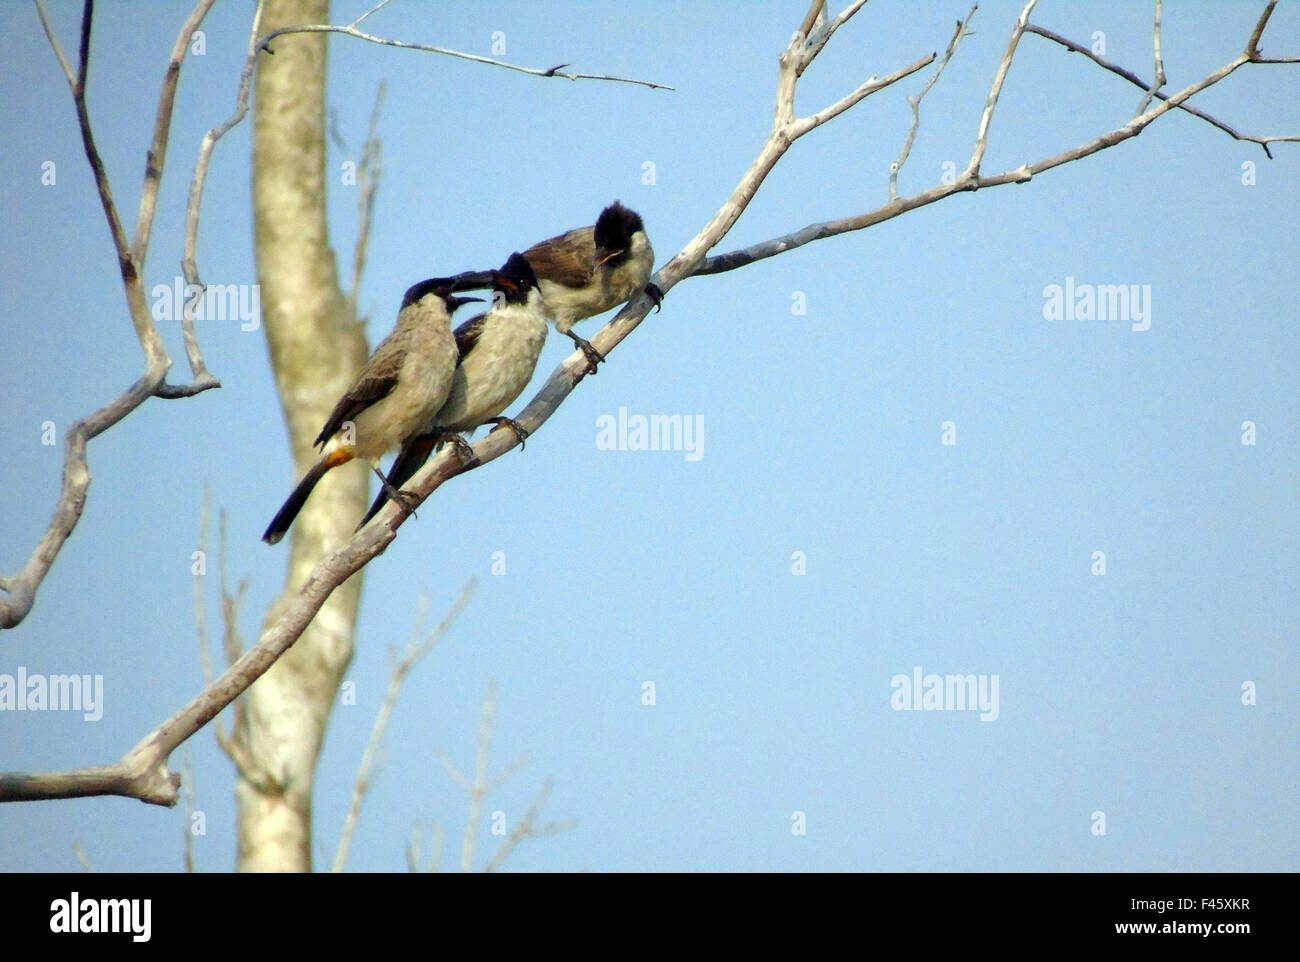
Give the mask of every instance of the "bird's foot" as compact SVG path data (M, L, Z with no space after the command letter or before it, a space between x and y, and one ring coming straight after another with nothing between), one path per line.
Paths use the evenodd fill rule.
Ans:
M478 459L469 443L458 432L445 432L439 439L438 444L451 443L456 449L457 456L465 467L469 467L478 464Z
M389 499L397 502L407 514L416 517L415 510L419 503L418 498L407 492L398 489L392 485L379 469L375 467L373 469Z
M584 354L588 363L588 373L597 374L597 365L605 360L605 356L598 352L589 341L570 331L567 334Z
M525 449L525 441L529 436L529 432L520 425L514 419L507 417L495 417L487 420L485 423L492 423L498 426L493 428L493 431L498 430L501 426L505 426L509 428L513 431L517 438L521 447L521 451Z
M656 311L660 311L664 296L662 291L655 283L648 283L644 289L644 293L653 301Z
M383 487L383 492L401 506L411 517L415 517L416 506L420 503L420 499L411 494L396 489L377 467L372 464L369 470L374 472L374 476L380 479L380 483Z
M402 510L413 518L417 518L416 509L419 504L419 498L415 495L404 490L396 489L390 484L385 483L385 489L389 499L398 503Z

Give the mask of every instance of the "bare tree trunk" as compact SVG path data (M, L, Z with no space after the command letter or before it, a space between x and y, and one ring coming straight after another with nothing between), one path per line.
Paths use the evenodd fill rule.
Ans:
M367 355L366 338L339 289L334 252L329 247L325 203L325 34L283 36L274 42L274 56L260 55L255 82L253 165L255 243L265 332L298 473L312 463L312 440ZM247 727L240 735L249 765L236 781L239 871L309 871L311 867L311 807L314 769L338 686L352 656L361 579L354 577L333 594L298 642L247 692ZM274 624L279 607L294 594L329 546L346 540L365 507L369 481L360 462L329 473L293 526L285 594L267 610L266 625ZM266 5L263 33L285 25L328 22L328 0L273 0ZM296 478L282 477L286 494Z

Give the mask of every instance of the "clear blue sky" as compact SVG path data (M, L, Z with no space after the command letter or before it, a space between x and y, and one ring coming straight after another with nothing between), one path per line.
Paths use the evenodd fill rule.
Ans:
M1295 404L1300 145L1276 145L1274 160L1188 116L1169 116L1134 141L1021 185L958 196L868 231L822 241L738 272L684 282L526 446L439 491L366 573L350 705L335 708L314 796L318 867L334 852L359 759L387 680L390 647L404 645L423 592L436 619L473 574L481 587L451 633L409 680L385 737L385 764L368 798L348 867L400 871L413 824L438 821L448 836L444 868L457 863L467 806L436 754L471 769L485 688L498 682L493 770L526 752L531 761L486 803L514 825L545 778L555 784L544 818L578 818L572 831L523 844L507 865L520 870L1294 870L1300 867L1296 623L1300 421ZM374 33L486 54L499 30L515 63L657 79L677 91L534 78L436 56L331 38L329 100L350 143L360 145L378 82L389 84L381 122L384 169L361 300L374 342L390 329L403 289L426 276L499 264L511 251L584 223L615 197L642 212L662 265L706 223L750 163L770 126L777 54L803 15L802 3L653 3L635 19L608 4L398 3L366 21ZM241 628L251 641L283 580L287 552L258 538L295 479L261 334L227 321L199 327L207 362L225 387L187 401L152 401L91 445L88 507L23 625L0 635L0 672L103 674L104 716L0 711L0 770L43 770L111 762L200 688L191 567L204 484L229 515L229 572L250 581ZM59 484L64 426L120 393L142 370L102 215L84 162L66 84L29 4L0 6L2 260L0 573L15 572L48 522ZM922 74L800 140L769 178L723 250L880 205ZM985 172L1048 156L1128 120L1141 91L1036 37L1025 38L994 121ZM76 870L75 839L100 871L180 868L183 814L116 798L0 806L0 869ZM88 97L102 152L130 227L164 59L182 19L175 3L101 4ZM185 193L201 134L231 112L251 5L223 2L206 23L206 54L186 61L147 276L150 288L178 274ZM800 85L801 114L945 44L968 3L874 2L839 33ZM922 129L900 185L911 194L967 160L985 95L1019 5L993 0L922 108ZM206 191L198 257L208 283L252 284L248 121L218 145ZM1179 89L1238 54L1263 3L1169 3L1163 46L1171 89ZM1300 68L1247 67L1195 102L1245 132L1300 131ZM1104 31L1108 56L1150 76L1150 4L1041 2L1034 20L1086 43ZM200 869L234 866L232 771L206 730L190 742L207 834L195 841ZM998 677L999 714L891 709L892 679L922 671ZM702 417L704 456L598 449L597 420L620 412ZM1044 288L1076 283L1150 286L1151 323L1044 319ZM355 226L355 193L331 177L331 239L347 272ZM1265 53L1300 55L1300 4L1280 3L1264 41ZM63 45L75 51L79 4L53 2ZM178 324L162 325L179 381L187 378ZM552 335L535 386L571 348ZM205 586L210 634L219 630L215 576ZM45 420L59 425L59 447L39 443ZM484 817L478 863L496 848ZM338 3L337 23L367 7Z

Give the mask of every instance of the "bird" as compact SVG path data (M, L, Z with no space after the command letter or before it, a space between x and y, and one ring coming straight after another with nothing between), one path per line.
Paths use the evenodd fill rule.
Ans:
M359 457L367 461L383 481L378 465L381 456L424 428L451 393L458 353L450 322L458 306L483 299L455 295L451 278L431 278L412 286L405 292L393 331L376 347L345 394L338 401L313 445L322 448L319 460L307 472L266 529L261 539L272 546L281 540L317 484L328 471Z
M604 358L588 341L571 330L575 323L623 304L643 289L659 308L664 296L656 285L648 283L653 267L654 253L640 215L616 200L602 210L594 225L577 228L535 244L522 253L537 275L546 312L558 332L567 335L585 353L591 373ZM488 272L467 272L455 278L458 291L486 287Z
M511 428L523 445L528 433L511 418L499 416L524 391L532 376L548 331L547 320L536 274L525 256L516 251L493 276L492 308L460 325L453 333L458 359L447 398L421 431L404 444L388 473L385 485L358 527L364 526L443 443L455 443L463 460L471 458L473 453L460 435L488 423Z

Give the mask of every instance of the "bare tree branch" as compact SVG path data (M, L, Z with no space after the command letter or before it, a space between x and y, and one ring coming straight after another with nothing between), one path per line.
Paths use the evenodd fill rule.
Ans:
M423 852L423 834L419 823L413 826L412 837L406 844L406 854L408 871L412 873L426 872L433 873L439 872L443 846L443 830L441 824L434 822L432 826L432 839L428 868L420 869L420 863Z
M184 860L185 872L192 874L196 871L193 854L193 834L192 827L193 823L194 803L193 767L190 748L187 743L184 754L184 772L183 776L184 792Z
M1152 99L1156 94L1166 83L1161 44L1162 0L1155 0L1153 35L1154 61L1154 81L1144 96L1135 113L1140 115L1146 112Z
M821 27L814 27L808 35L806 48L803 52L799 62L795 67L795 78L801 77L804 70L817 56L838 29L858 12L868 0L855 0L831 21L827 21L823 2L814 3L814 8L820 7L819 14L822 23Z
M396 40L375 36L356 29L356 25L364 16L350 25L308 24L277 28L261 39L258 49L274 55L270 45L277 37L299 33L336 33L385 46L434 53L541 77L556 77L575 81L583 79L625 83L644 86L654 89L676 90L671 86L649 81L606 75L561 72L559 67L544 69L523 67L503 61L436 46Z
M285 787L282 781L259 767L245 749L247 723L242 699L236 698L233 704L233 721L231 734L226 733L219 714L213 718L214 735L219 747L234 766L244 780L256 785L266 794L282 793ZM226 557L226 513L224 509L219 513L219 540L218 557L220 608L223 625L223 648L227 665L233 664L242 652L242 643L239 635L238 620L247 586L247 578L242 578L235 594L231 594L228 588ZM205 608L203 601L203 575L195 575L197 633L204 685L212 684L212 672L207 642ZM209 511L207 486L205 485L198 552L206 559L206 533Z
M42 0L34 2L43 28L70 85L84 149L112 237L134 330L145 356L146 371L118 397L94 413L67 426L63 481L51 521L20 573L0 579L0 589L9 597L0 599L0 628L11 628L22 622L34 604L35 594L83 512L90 478L86 449L87 441L121 421L151 397L173 398L193 395L220 385L212 377L187 386L166 385L165 378L171 363L149 310L142 279L142 269L167 143L166 129L159 133L159 123L169 127L182 54L213 0L202 0L181 30L162 86L153 142L149 150L136 239L138 253L129 248L103 162L96 145L86 103L86 89L94 0L85 1L81 25L78 64L74 75L51 26Z
M961 40L969 34L969 24L979 5L974 4L964 21L959 20L951 40L931 77L916 96L907 98L912 112L913 120L907 136L898 158L890 167L889 189L891 201L898 199L897 178L909 155L919 128L919 107L922 100L938 80Z
M78 860L82 866L84 872L93 874L95 870L90 862L86 853L78 841L73 840L73 848Z
M1243 55L1249 60L1254 60L1259 57L1258 46L1264 31L1276 5L1277 0L1268 0L1265 8L1261 14L1253 31L1249 38Z
M813 29L820 20L824 20L825 0L812 0L810 7L803 21L798 29L798 33L802 34L805 38L809 37Z
M537 819L552 790L552 784L549 779L543 785L524 816L483 869L484 874L498 871L520 842L526 839L535 838L570 830L578 823L575 817L556 822L537 825Z
M510 779L526 762L526 756L519 756L497 778L489 780L487 775L489 751L495 707L495 683L490 683L484 700L474 777L472 781L459 771L444 753L439 752L438 757L448 774L467 794L469 807L460 868L462 872L472 871L475 840L484 798ZM525 815L484 868L484 872L495 871L522 840L566 830L573 826L575 819L538 826L535 821L552 788L548 779ZM419 849L408 845L407 855L410 871L417 871ZM437 867L440 855L441 840L439 835L435 859L431 861L431 870Z
M358 304L361 281L365 265L375 200L382 172L382 142L378 135L378 121L387 85L381 81L377 90L375 103L370 118L367 136L362 145L360 159L353 157L338 127L337 112L331 111L329 131L330 137L342 155L356 167L356 174L358 227L354 243L352 279L348 295L349 316L360 317Z
M332 868L335 873L341 872L345 865L352 835L362 807L362 803L371 783L370 774L379 748L379 744L403 682L414 666L425 657L446 633L467 604L477 584L477 579L471 577L465 584L451 608L434 630L421 639L426 598L419 600L421 609L416 628L401 659L394 665L386 694L377 713L368 743L365 748L353 791L352 800L346 817Z
M470 870L477 827L481 814L482 802L487 790L486 778L492 726L495 713L495 701L496 687L494 682L489 684L483 705L474 781L468 788L470 806L466 824L466 830L462 848L461 871L466 873ZM463 776L459 781L465 784Z
M1097 55L1090 49L1043 27L1031 23L1025 30L1056 43L1072 52L1081 54L1103 68L1145 90L1151 87L1132 72ZM1267 145L1271 142L1300 140L1298 136L1274 136L1262 137L1242 134L1232 127L1195 107L1184 103L1177 105L1179 109L1203 120L1237 140L1259 144L1271 160L1272 154ZM1269 62L1273 63L1300 62L1300 57L1293 60L1258 60L1253 62L1262 63ZM1154 98L1167 101L1170 97L1157 91Z
M972 175L969 169L950 184L942 184L910 197L891 199L890 203L864 214L808 225L791 233L755 244L743 249L711 257L693 271L693 275L713 274L733 270L821 239L870 227L958 193L1013 183L1024 183L1037 174L1112 147L1136 136L1171 109L1183 109L1210 122L1238 139L1259 143L1300 141L1300 135L1275 136L1263 138L1244 137L1216 120L1184 104L1192 96L1217 83L1243 65L1253 62L1248 45L1246 52L1201 80L1172 95L1156 94L1159 105L1132 119L1125 125L1085 143L1042 160L991 176ZM1033 32L1058 42L1073 51L1082 53L1146 90L1149 86L1127 71L1101 60L1088 50L1045 30L1026 23L1023 32ZM1256 28L1256 38L1272 7L1270 3ZM985 116L991 116L990 108L986 106ZM990 106L996 99L991 92Z
M1028 18L1038 0L1030 0L1023 9L1014 27L1005 52L997 70L988 96L977 134L975 148L962 179L978 178L983 157L987 147L987 140L994 111L1002 90L1020 39L1028 24Z
M241 121L247 114L252 75L256 61L256 42L264 10L264 0L257 0L249 42L249 47L236 97L236 107L231 116L217 126L208 130L201 142L187 199L184 249L181 265L187 284L201 291L205 288L198 271L196 260L197 238L200 207L211 155L217 141ZM194 310L196 302L192 300L186 302L182 323L185 346L195 385L208 384L219 387L219 382L209 374L199 348L194 329Z
M216 0L200 0L181 29L171 54L159 97L151 146L148 151L135 235L130 254L142 272L155 212L157 197L169 139L176 91L181 65L188 51L192 37Z

